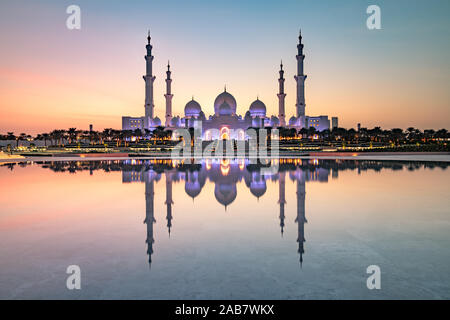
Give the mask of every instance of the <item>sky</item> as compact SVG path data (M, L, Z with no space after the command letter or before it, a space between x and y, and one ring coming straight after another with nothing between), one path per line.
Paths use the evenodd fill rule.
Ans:
M1 0L0 8L0 135L10 131L17 134L24 132L32 134L70 127L87 130L91 123L96 131L105 128L121 129L121 116L142 116L144 112L144 96L145 50L147 30L151 29L154 60L153 68L156 78L154 90L155 114L163 120L165 107L165 72L168 59L172 68L173 114L182 115L186 103L194 96L207 116L213 113L213 101L226 85L237 101L239 114L244 114L257 96L267 105L267 115L278 114L278 71L281 58L284 64L286 83L286 113L289 118L295 113L295 91L296 49L298 33L301 27L304 42L306 85L306 114L312 116L320 115L337 116L341 127L351 128L360 123L364 127L439 129L450 129L450 18L450 2L446 0L416 1L384 1L380 0L266 1L243 0L213 1L160 0L150 1L87 1ZM69 30L66 26L66 8L73 3L81 7L81 30ZM366 27L367 7L376 3L381 9L381 30L370 30Z

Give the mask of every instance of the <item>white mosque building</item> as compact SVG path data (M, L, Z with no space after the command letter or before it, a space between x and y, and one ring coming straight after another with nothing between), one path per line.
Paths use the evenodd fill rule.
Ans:
M330 129L330 121L328 116L305 116L305 81L307 77L304 73L304 57L301 31L299 37L297 60L297 72L295 76L297 87L295 115L286 122L285 104L284 77L283 63L280 64L279 79L279 91L277 95L279 100L278 116L268 116L266 105L258 99L251 103L247 112L243 116L236 113L237 107L236 99L226 89L215 98L214 105L214 114L206 116L200 104L193 99L187 102L184 108L184 116L172 116L172 105L171 76L170 65L167 66L166 77L166 91L165 95L166 103L165 128L169 130L180 128L198 128L201 124L203 140L228 139L243 140L247 138L245 132L249 128L282 127L299 129L312 127L319 131ZM145 117L132 117L126 116L122 117L122 130L153 130L162 124L160 119L154 116L154 95L153 84L155 80L152 70L153 61L151 40L150 33L147 38L146 73L143 77L145 82ZM333 117L332 128L339 126L337 117Z

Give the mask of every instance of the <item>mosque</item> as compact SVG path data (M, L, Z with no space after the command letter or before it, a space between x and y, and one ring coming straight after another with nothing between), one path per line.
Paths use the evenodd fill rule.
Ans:
M305 116L305 81L307 77L304 73L304 62L305 56L303 52L302 36L301 31L298 38L297 71L294 77L296 82L296 99L295 114L286 122L284 82L285 83L283 64L281 63L279 72L278 115L268 116L266 106L263 101L257 99L251 103L247 112L243 116L237 114L237 102L233 95L226 89L216 97L213 107L214 114L206 116L200 104L193 99L187 102L184 108L184 116L172 116L172 102L173 94L171 90L171 77L170 64L168 64L166 74L166 92L164 96L166 100L165 129L170 130L181 128L202 128L202 140L228 139L243 140L248 138L244 132L249 128L282 127L299 129L312 127L319 131L330 129L330 121L327 115L315 116ZM154 115L154 94L153 85L156 78L153 74L152 66L153 60L151 38L149 33L146 47L147 53L145 57L146 63L146 73L143 77L145 82L145 117L132 117L126 116L122 117L122 130L153 130L157 127L162 125L161 119ZM332 128L339 126L337 117L332 117Z

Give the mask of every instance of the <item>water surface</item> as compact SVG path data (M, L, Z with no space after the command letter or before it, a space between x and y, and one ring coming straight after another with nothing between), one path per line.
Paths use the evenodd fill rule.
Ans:
M263 174L259 165L251 165L248 160L204 160L201 164L175 163L168 160L148 161L101 161L10 164L0 166L0 298L9 299L272 299L450 299L450 173L445 162L362 161L282 159L277 174ZM367 290L366 267L377 264L381 269L381 290ZM81 267L81 290L68 290L66 269L70 264Z

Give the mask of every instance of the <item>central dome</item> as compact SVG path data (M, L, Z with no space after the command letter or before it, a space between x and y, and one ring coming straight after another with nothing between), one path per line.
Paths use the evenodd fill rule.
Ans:
M218 95L215 100L214 105L214 110L216 115L219 115L219 108L220 108L222 104L226 102L229 106L231 108L232 114L236 113L237 104L235 98L229 93L225 91Z
M225 102L220 105L218 112L220 116L229 116L233 114L232 110L230 106L227 102Z
M184 109L185 115L185 116L190 117L198 117L201 111L202 111L201 108L200 104L193 99L187 103Z
M237 191L236 184L223 184L217 183L215 186L214 194L217 201L226 207L230 204L235 200L237 195Z

